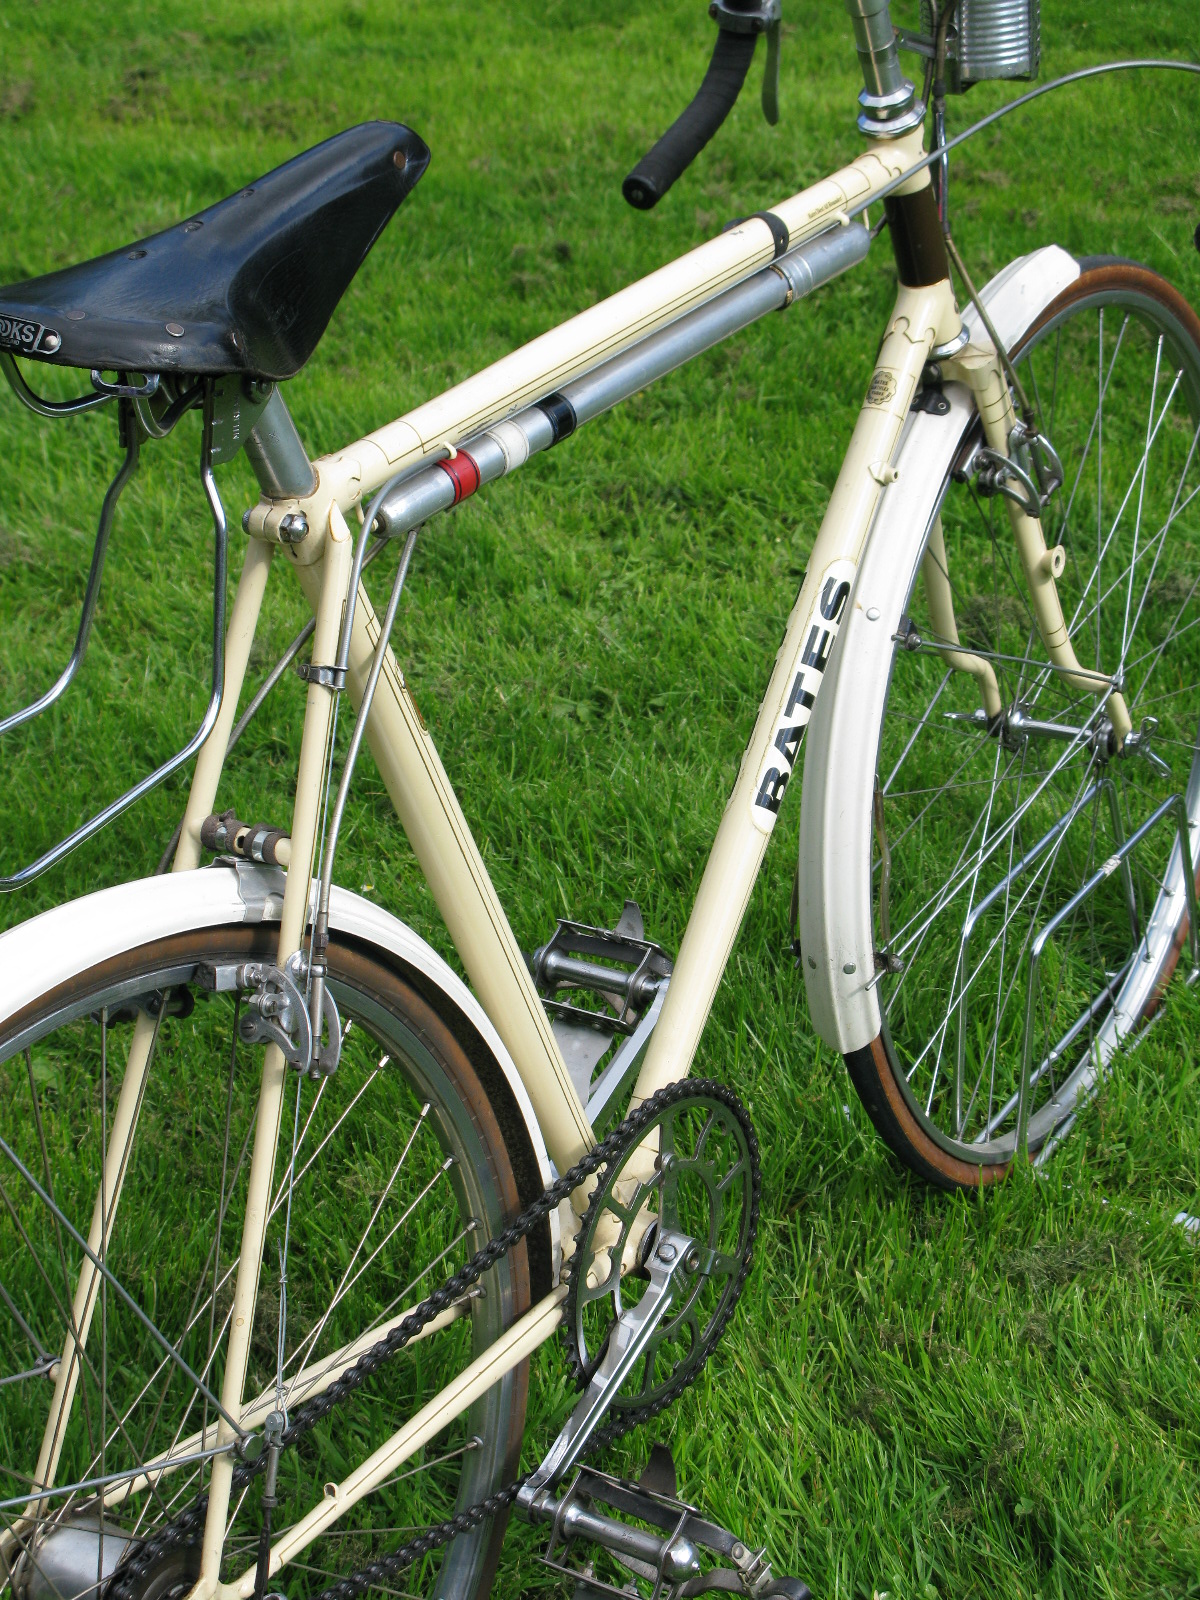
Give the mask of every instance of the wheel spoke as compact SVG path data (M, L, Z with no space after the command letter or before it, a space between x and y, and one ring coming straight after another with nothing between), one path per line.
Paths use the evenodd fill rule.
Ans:
M875 769L888 803L890 954L900 966L872 977L885 1018L886 1069L908 1085L914 1111L937 1143L975 1163L1008 1149L1016 1135L1023 1050L1030 1048L1029 1107L1031 1149L1048 1139L1102 1077L1120 1039L1155 994L1155 974L1172 959L1175 926L1155 907L1183 907L1169 824L1121 855L1121 844L1175 791L1200 813L1200 382L1200 352L1167 290L1126 291L1112 268L1100 279L1086 272L1019 356L1040 426L1061 454L1067 478L1043 517L1048 541L1064 545L1068 564L1056 583L1076 658L1123 693L1129 711L1156 718L1144 736L1157 767L1111 736L1105 692L1081 690L1044 647L1006 513L997 499L948 481L936 500L946 556L937 555L954 606L956 634L944 639L932 628L919 574L927 552L914 545L913 586L903 611L908 627L896 645ZM956 648L990 662L1000 689L1003 718L984 725L976 680L933 656ZM1034 942L1050 920L1032 997ZM878 897L883 879L873 850L872 879ZM1098 886L1073 903L1094 876Z
M218 1442L223 1358L232 1321L263 1053L239 1041L237 996L200 989L178 974L249 958L261 931L249 926L194 935L204 949L190 964L178 954L121 956L139 972L110 1002L101 976L79 1004L48 999L45 1018L10 1056L0 1047L0 1321L10 1356L1 1375L8 1459L0 1491L0 1525L27 1544L104 1510L103 1528L55 1557L83 1563L61 1593L94 1591L97 1560L113 1561L112 1538L148 1540L206 1491ZM467 1055L390 966L351 952L348 977L331 971L330 990L347 1022L339 1074L290 1099L268 1211L267 1267L261 1275L246 1394L239 1407L245 1426L257 1430L281 1394L295 1415L408 1317L424 1289L450 1277L479 1240L500 1231L520 1204L501 1125ZM342 1478L529 1306L527 1282L506 1257L415 1340L280 1461L279 1534L321 1500L325 1482ZM445 1447L389 1481L389 1513L348 1507L331 1548L381 1551L407 1527L445 1520L460 1502L486 1495L500 1482L521 1429L522 1390L507 1378L472 1404ZM79 1373L72 1401L57 1418L58 1483L37 1482L36 1461L51 1402L44 1374L72 1345ZM232 1497L227 1550L254 1548L260 1491L248 1483ZM90 1337L70 1337L81 1262L96 1278ZM454 1542L454 1570L485 1562L494 1531L483 1528ZM128 1024L140 1037L145 1073L135 1080L118 1044ZM134 1098L140 1114L126 1140L115 1107ZM76 1215L91 1202L91 1250ZM307 1578L298 1564L287 1592L303 1595ZM299 1560L324 1570L315 1547Z

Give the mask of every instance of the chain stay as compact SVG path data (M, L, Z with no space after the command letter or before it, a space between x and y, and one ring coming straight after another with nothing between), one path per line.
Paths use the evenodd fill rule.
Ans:
M758 1143L747 1112L734 1092L712 1081L682 1079L666 1086L640 1105L444 1283L366 1352L321 1394L297 1409L282 1437L283 1447L294 1445L412 1340L447 1307L457 1301L588 1179L623 1155L627 1146L659 1113L686 1098L702 1095L717 1098L733 1112L745 1129L753 1163L755 1213L759 1190ZM441 1523L432 1525L395 1551L329 1586L317 1600L356 1600L370 1587L385 1583L407 1567L510 1507L532 1475L527 1474ZM209 1496L205 1492L180 1514L123 1558L106 1590L104 1600L135 1600L161 1557L183 1545L197 1543L206 1517ZM698 1366L648 1405L628 1411L593 1435L587 1453L594 1453L663 1411L691 1382L700 1370ZM709 1349L722 1334L750 1269L757 1219L751 1226L740 1273ZM266 1471L270 1453L265 1451L253 1460L242 1460L234 1467L232 1489L235 1496Z

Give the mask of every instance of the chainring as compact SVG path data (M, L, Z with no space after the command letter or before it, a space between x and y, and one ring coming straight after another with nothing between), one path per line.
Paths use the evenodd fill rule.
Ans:
M590 1380L617 1320L638 1298L649 1278L641 1266L660 1227L692 1238L697 1268L681 1280L679 1293L626 1382L610 1404L611 1413L660 1409L693 1381L723 1334L749 1272L756 1235L761 1178L757 1140L747 1111L733 1091L711 1080L685 1080L602 1171L584 1214L570 1266L564 1325L572 1374L581 1388Z

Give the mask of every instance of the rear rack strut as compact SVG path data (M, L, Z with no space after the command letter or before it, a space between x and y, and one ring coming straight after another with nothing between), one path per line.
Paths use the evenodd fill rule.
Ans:
M211 380L204 385L200 476L213 521L214 553L212 628L212 685L208 704L197 731L183 748L35 860L14 873L0 877L0 892L20 888L47 870L137 802L195 755L208 737L218 717L224 690L225 602L227 582L227 520L213 475L215 387ZM116 505L123 490L138 468L141 433L129 399L118 400L120 437L126 454L104 498L74 649L66 666L52 687L28 705L0 721L0 738L42 714L62 696L76 675L87 651Z

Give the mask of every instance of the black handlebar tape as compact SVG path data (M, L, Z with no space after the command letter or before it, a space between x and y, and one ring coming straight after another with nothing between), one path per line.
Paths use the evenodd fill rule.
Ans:
M711 139L731 111L744 84L757 41L756 34L720 31L702 84L692 102L626 178L621 189L626 200L637 209L649 210L655 206Z

